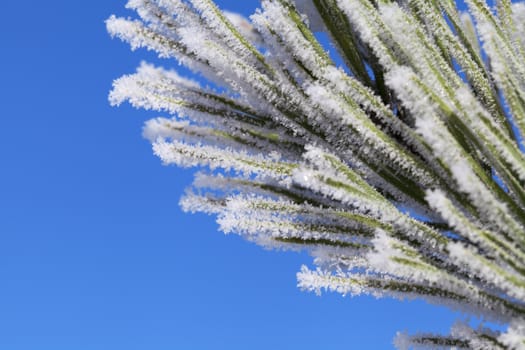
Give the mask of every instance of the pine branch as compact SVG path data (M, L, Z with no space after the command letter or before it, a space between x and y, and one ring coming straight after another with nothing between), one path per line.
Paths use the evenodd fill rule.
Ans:
M395 341L397 348L525 349L525 157L521 140L525 129L525 4L498 0L493 10L484 0L467 0L468 12L461 13L453 0L261 0L261 8L248 20L235 13L223 12L210 0L129 0L127 7L137 12L139 19L109 18L106 25L110 34L130 43L132 49L144 47L189 68L217 88L205 87L170 70L143 63L136 73L116 80L109 101L115 106L127 101L136 107L167 113L170 117L147 121L143 134L152 142L154 151L165 164L202 168L181 204L186 211L200 211L215 215L222 231L235 233L264 246L280 249L305 249L313 255L317 269L302 268L298 275L300 288L313 291L329 290L352 295L367 293L378 297L419 298L508 326L503 332L457 324L448 336L431 334L399 335ZM316 37L318 31L327 33L342 62L333 59Z

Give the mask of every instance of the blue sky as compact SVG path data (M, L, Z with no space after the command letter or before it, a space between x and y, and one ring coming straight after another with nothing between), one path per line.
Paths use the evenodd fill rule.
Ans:
M321 297L297 290L295 275L302 263L310 263L311 259L305 254L266 251L235 236L219 234L212 217L182 214L177 202L192 178L192 171L162 166L141 134L142 122L158 114L134 110L128 106L111 108L106 100L113 79L134 71L141 60L157 61L151 53L130 51L127 45L106 35L104 20L112 14L133 15L124 9L125 0L86 2L51 0L47 1L5 1L0 26L2 49L0 56L1 91L0 184L0 349L18 350L221 349L392 349L391 342L397 330L447 331L456 316L442 308L432 307L422 302L401 302L367 297L345 298L335 294L325 294ZM219 1L222 7L249 13L256 1ZM177 63L166 61L162 65L175 67Z

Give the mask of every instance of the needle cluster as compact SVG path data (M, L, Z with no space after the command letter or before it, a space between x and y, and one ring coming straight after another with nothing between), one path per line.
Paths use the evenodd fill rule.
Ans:
M126 101L136 107L163 112L169 117L147 121L143 131L164 163L201 169L181 203L185 211L215 214L222 231L236 233L268 248L307 249L315 259L316 270L304 266L298 274L299 287L311 291L329 290L351 295L368 293L378 297L421 298L506 326L506 332L457 323L449 335L424 334L398 335L394 343L400 349L525 349L525 158L521 141L525 131L525 3L497 0L492 8L483 0L465 0L468 12L460 12L454 0L261 0L261 7L248 19L234 13L223 12L210 0L129 0L127 7L136 11L137 19L109 17L106 29L135 48L154 50L163 58L172 58L203 77L209 86L180 76L174 71L143 63L134 74L115 80L109 99L114 106ZM318 38L320 32L326 33L336 54L330 55Z

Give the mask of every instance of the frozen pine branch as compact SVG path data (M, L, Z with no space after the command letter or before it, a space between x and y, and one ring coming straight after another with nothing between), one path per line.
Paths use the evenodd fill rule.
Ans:
M129 0L127 7L136 11L138 19L108 18L107 30L132 46L156 51L160 57L171 58L202 76L198 82L182 77L175 72L143 63L135 73L116 80L109 100L114 106L126 101L136 107L164 112L168 117L148 121L143 131L164 163L201 169L181 203L185 211L200 211L216 215L221 229L268 247L308 250L315 259L316 269L303 267L298 274L300 288L313 291L331 290L350 295L369 294L379 297L422 298L504 326L504 332L457 323L448 335L431 334L397 335L395 343L399 349L417 348L494 349L525 349L525 160L522 143L525 127L525 3L497 0L492 8L483 0L467 0L468 12L460 12L453 0L261 0L261 8L248 19L234 13L220 11L211 0ZM316 32L326 32L338 53L336 61L317 39Z

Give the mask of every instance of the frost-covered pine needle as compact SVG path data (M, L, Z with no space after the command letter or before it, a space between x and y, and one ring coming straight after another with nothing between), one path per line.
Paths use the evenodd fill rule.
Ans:
M130 0L126 6L137 13L137 19L110 17L106 23L110 34L130 43L131 47L156 51L160 57L174 59L202 77L198 81L184 78L174 71L143 63L135 73L116 80L109 97L112 105L128 102L136 107L162 112L168 116L147 121L143 132L164 164L201 168L181 204L185 211L200 211L216 215L222 231L236 233L267 248L308 250L314 258L315 269L303 266L297 277L300 288L320 293L324 289L352 295L367 293L377 297L420 298L502 325L502 331L460 323L453 326L450 334L398 334L394 342L399 349L525 349L525 158L522 141L525 131L525 2L466 0L468 11L460 12L453 0L261 0L260 8L249 19L232 12L223 12L210 0ZM324 32L337 52L335 60L318 40L317 32Z

